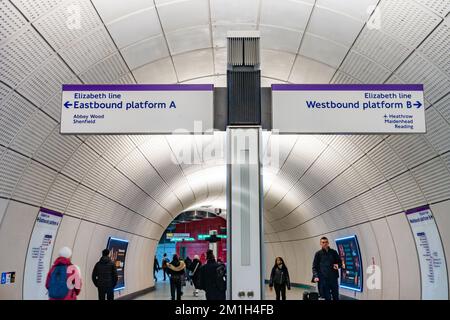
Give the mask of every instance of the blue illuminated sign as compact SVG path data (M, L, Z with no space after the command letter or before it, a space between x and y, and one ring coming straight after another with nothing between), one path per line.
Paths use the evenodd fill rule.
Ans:
M356 235L347 237L341 238L335 240L339 256L342 262L342 267L340 271L340 287L343 288L361 292L363 290L362 261L358 241Z
M110 237L108 241L107 247L110 251L110 257L116 266L117 270L118 277L118 281L113 291L121 290L125 288L125 278L124 280L125 273L124 268L125 270L125 263L126 253L128 245L128 240L121 239Z

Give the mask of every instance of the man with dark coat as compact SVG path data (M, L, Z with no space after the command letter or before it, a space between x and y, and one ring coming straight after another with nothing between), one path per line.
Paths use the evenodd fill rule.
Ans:
M207 255L207 263L200 268L200 284L201 288L206 292L206 300L226 300L225 292L226 294L226 272L224 264L218 264L216 261L212 250L208 250Z
M92 280L95 286L98 288L99 300L105 300L105 295L107 298L107 300L114 300L114 288L118 282L118 278L117 269L114 263L109 256L110 250L105 248L102 252L102 256L95 266L92 273Z
M335 300L339 300L339 286L338 284L339 272L338 268L342 268L342 262L336 250L330 248L328 239L325 236L320 239L321 250L317 251L315 255L312 268L313 276L313 282L318 283L320 295L326 300L331 300L331 296Z

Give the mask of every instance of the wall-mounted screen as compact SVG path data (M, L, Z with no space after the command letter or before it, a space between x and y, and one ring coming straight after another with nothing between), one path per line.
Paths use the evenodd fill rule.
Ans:
M342 267L340 271L340 287L361 292L363 289L362 264L360 251L358 242L357 238L354 234L353 236L346 237L335 240L336 242L338 253L342 262Z
M126 253L128 245L128 240L119 239L110 237L108 241L107 247L110 251L110 256L111 260L115 263L117 270L118 276L118 280L117 284L114 289L116 291L121 290L125 288L125 278L124 280L125 272L125 265Z

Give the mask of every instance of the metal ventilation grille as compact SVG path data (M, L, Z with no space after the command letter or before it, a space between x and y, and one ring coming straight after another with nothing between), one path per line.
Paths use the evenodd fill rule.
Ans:
M229 66L259 66L260 62L260 47L259 38L254 37L234 38L230 37L228 40L228 52L227 56L228 58L227 62Z
M244 63L243 58L243 43L242 39L229 38L228 41L228 48L227 57L228 57L227 61L228 65L236 66L243 65Z
M261 111L259 107L261 103L260 90L260 70L256 71L228 71L228 97L229 111L228 120L229 124L251 124L260 123L261 117Z
M260 64L259 49L259 38L245 38L243 39L244 47L244 64L247 65L258 65Z

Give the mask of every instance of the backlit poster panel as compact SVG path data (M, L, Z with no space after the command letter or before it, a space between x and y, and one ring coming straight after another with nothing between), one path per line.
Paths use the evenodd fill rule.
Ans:
M342 267L340 270L340 287L352 290L361 292L363 289L362 264L360 251L357 239L355 235L352 236L336 239L337 250L339 255L342 262Z
M107 247L110 251L110 256L111 260L115 263L117 269L118 277L118 281L116 287L113 289L116 291L121 290L125 288L125 278L124 280L125 272L125 265L126 253L128 245L128 240L119 239L111 237L110 236Z

